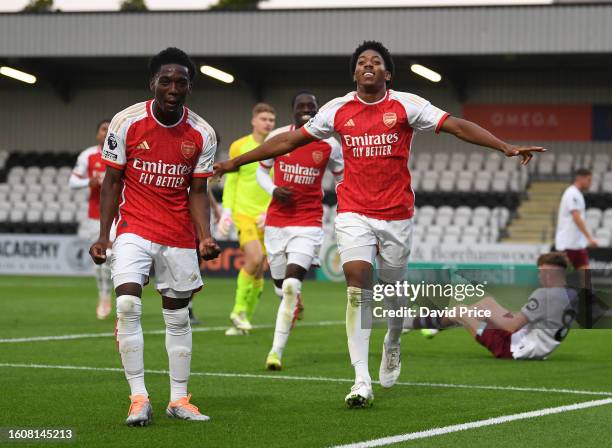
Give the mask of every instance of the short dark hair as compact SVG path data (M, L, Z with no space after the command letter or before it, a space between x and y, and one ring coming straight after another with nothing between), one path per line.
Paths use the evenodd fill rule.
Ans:
M592 171L586 168L579 168L574 172L575 177L589 176L592 175Z
M109 119L104 119L99 121L96 127L96 133L104 123L109 123L110 125L111 120Z
M196 73L196 67L194 63L184 51L174 47L169 47L161 51L150 59L149 65L150 75L152 79L155 76L163 65L174 64L185 66L188 70L190 82L194 80Z
M312 91L306 90L301 90L299 91L293 95L291 102L291 107L293 108L298 97L302 95L308 95L314 97L316 102L318 102L318 100L316 96Z
M358 58L363 52L367 50L371 50L375 51L379 53L383 59L385 66L386 70L391 73L391 77L393 80L394 72L394 64L393 60L389 51L381 42L375 41L365 41L357 47L351 57L350 66L350 75L353 76L357 63ZM386 83L389 84L390 80Z
M569 266L569 261L565 253L561 252L549 252L551 253L546 253L539 256L537 260L537 266L541 266L545 264L550 265L557 266L566 270Z

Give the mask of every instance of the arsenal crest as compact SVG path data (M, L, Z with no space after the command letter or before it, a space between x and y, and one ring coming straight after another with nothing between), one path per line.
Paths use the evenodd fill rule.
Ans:
M323 152L318 150L312 152L312 156L315 163L318 164L323 160Z
M396 123L397 121L397 117L396 113L392 112L388 112L383 114L383 122L388 128L392 128Z
M191 159L195 153L196 151L196 144L190 141L183 141L181 145L181 152L183 156L187 159Z

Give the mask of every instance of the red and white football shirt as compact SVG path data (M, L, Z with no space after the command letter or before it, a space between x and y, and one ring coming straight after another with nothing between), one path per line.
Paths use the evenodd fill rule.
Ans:
M282 204L273 198L268 208L266 216L266 226L282 227L291 226L322 226L322 217L323 213L322 202L323 197L322 180L327 166L335 176L343 173L343 162L340 144L335 137L310 143L282 156L260 162L262 166L268 169L273 168L274 177L273 181L275 186L288 188L293 191L292 202L288 204ZM275 130L269 135L268 139L279 133L294 130L294 125L289 125Z
M413 94L389 90L379 102L365 103L353 92L329 102L305 125L301 128L302 132L318 139L324 139L336 134L340 135L345 166L344 181L337 186L338 212L355 212L372 218L384 220L400 220L412 218L414 211L414 194L411 188L411 176L407 165L414 131L431 130L438 132L448 114L432 105L428 101Z
M152 100L134 105L117 114L110 123L109 131L102 153L102 158L106 164L124 171L124 183L117 225L117 236L124 233L133 233L158 244L184 248L195 248L195 233L188 205L188 189L192 177L210 177L213 173L212 168L217 144L214 130L207 122L187 108L183 108L183 116L175 125L167 126L157 121L152 112Z
M87 148L79 154L77 161L72 173L80 179L86 179L97 178L101 183L103 179L105 171L105 165L102 159L102 154L101 147L97 145ZM88 209L88 217L91 219L100 220L100 185L93 187L89 186L90 190Z

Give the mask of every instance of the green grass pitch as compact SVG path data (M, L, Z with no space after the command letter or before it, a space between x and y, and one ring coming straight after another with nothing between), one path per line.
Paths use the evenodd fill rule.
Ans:
M127 428L124 422L129 403L127 383L121 370L95 370L99 368L121 368L113 336L8 343L5 339L114 332L114 317L102 322L95 319L95 285L93 279L0 277L0 428L73 428L78 436L72 446L101 447L170 446L189 447L328 447L593 400L609 398L605 396L542 391L448 387L453 384L490 386L582 390L612 392L612 331L574 330L547 362L519 362L495 360L462 329L449 330L428 341L415 332L403 336L401 384L387 390L375 385L374 407L363 410L347 410L343 400L351 385L352 371L348 356L343 322L346 299L343 284L306 282L303 289L306 311L304 321L296 325L283 358L284 368L280 373L264 371L265 356L270 348L278 300L269 281L253 322L262 326L247 337L225 337L223 332L233 300L234 280L208 280L202 292L195 297L195 310L203 325L195 333L190 390L193 402L214 419L204 424L167 419L163 413L169 397L168 376L162 372L147 373L146 380L154 410L154 423L147 428ZM608 447L612 440L612 404L596 407L457 432L393 445L427 447L529 447ZM145 334L145 368L156 371L168 370L163 332ZM160 299L151 287L145 288L143 326L145 332L163 329ZM373 379L377 379L384 331L376 329L371 337L370 368ZM46 366L81 366L92 370L32 368L31 364ZM34 446L52 446L48 441Z

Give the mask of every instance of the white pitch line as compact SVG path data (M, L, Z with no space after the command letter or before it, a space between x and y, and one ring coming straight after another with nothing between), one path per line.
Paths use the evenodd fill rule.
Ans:
M8 338L0 339L0 343L18 343L33 342L54 341L96 338L115 337L115 332L103 332L101 333L94 333L72 334L49 336L39 336L19 338ZM346 321L321 321L317 322L310 322L300 323L298 327L316 327L327 326L344 325ZM198 327L192 328L192 332L202 332L225 331L229 326L229 324L224 326L206 327ZM274 324L253 325L253 329L269 329L274 328ZM165 334L165 329L155 330L144 331L143 334Z
M469 385L461 384L432 383L412 382L396 382L397 386L461 389L469 389L503 391L532 392L562 394L588 395L612 397L612 392L563 389L532 388L507 386ZM194 376L264 379L297 381L330 382L337 383L347 383L352 384L355 380L347 378L341 378L266 374L233 373L223 372L191 372L191 376ZM0 368L16 368L51 369L96 371L123 372L122 368L63 365L30 364L8 363L0 363ZM168 374L168 370L145 370L145 373L152 374Z
M434 428L423 431L416 432L381 438L367 441L335 446L334 448L367 448L385 446L402 442L427 438L457 432L489 426L497 425L520 420L536 418L556 414L589 408L612 404L612 398L596 400L550 408L546 408L522 413L508 415L443 427Z

